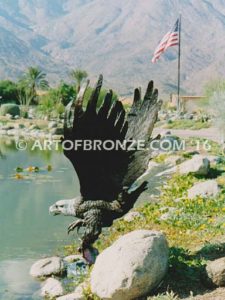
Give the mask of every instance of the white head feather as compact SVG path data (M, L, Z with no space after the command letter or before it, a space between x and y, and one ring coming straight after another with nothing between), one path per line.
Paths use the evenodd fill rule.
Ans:
M78 198L72 198L74 199L70 199L60 200L56 202L56 203L49 207L49 213L55 215L73 216L75 216L75 204L78 200Z

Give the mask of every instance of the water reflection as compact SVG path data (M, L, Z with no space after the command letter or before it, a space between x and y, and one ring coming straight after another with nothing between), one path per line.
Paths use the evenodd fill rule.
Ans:
M30 266L33 262L33 260L26 260L4 261L0 263L0 269L1 279L0 283L1 299L7 300L18 299L24 300L33 298L34 299L39 299L38 294L35 296L33 296L34 291L38 290L40 285L37 281L30 280L29 271Z

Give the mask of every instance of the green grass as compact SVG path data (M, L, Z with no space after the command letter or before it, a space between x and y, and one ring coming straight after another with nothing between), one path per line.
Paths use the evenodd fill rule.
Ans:
M187 190L196 182L200 180L192 175L174 175L163 188L158 200L154 203L148 203L138 209L143 214L144 218L136 219L131 222L127 222L122 219L116 221L110 229L108 235L103 235L96 243L96 245L101 251L113 243L119 236L136 229L157 229L163 231L166 235L169 241L171 247L180 247L194 250L197 247L203 246L208 240L216 236L223 234L225 227L225 218L223 224L217 220L219 216L223 216L225 211L225 205L224 188L216 198L212 198L206 199L198 196L194 201L187 198ZM168 208L174 208L174 213L166 220L161 221L160 217L170 209ZM165 210L161 210L164 206Z
M188 120L184 119L185 120L176 120L169 123L165 125L165 128L172 129L186 129L197 130L205 128L207 128L211 127L211 123L209 122L196 121L192 120Z
M159 163L164 163L166 159L167 159L169 155L166 153L162 153L158 155L154 158L153 159L154 162Z

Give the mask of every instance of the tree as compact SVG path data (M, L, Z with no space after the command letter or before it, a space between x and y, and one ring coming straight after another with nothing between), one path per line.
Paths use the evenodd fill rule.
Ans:
M53 88L49 90L49 96L53 98L55 102L61 102L65 107L71 100L76 98L76 91L73 86L66 83L62 81L61 82L58 87L53 89Z
M76 92L73 86L66 83L62 81L59 85L58 87L49 89L47 93L44 95L40 96L39 104L38 109L48 117L48 118L58 116L56 117L61 117L65 110L65 107L71 100L76 98Z
M40 97L39 105L38 106L38 110L46 116L47 116L47 119L49 119L55 107L55 103L54 99L47 94L48 95L42 95L44 96Z
M49 86L49 84L47 80L46 79L46 74L36 67L29 67L27 71L24 76L23 81L24 87L26 91L27 97L30 98L30 101L36 102L37 94L37 89L39 89L46 90Z
M77 70L72 70L70 73L70 75L75 82L76 84L76 89L77 93L79 92L82 82L82 81L88 77L88 73L86 71L79 69L75 69Z
M16 83L9 80L3 80L1 81L0 82L0 104L13 102L17 104L19 103L19 101L17 91L17 87Z
M24 78L23 78L19 80L17 84L17 94L19 102L22 106L23 105L27 110L29 106L32 99L32 97L29 88L27 88L27 83Z

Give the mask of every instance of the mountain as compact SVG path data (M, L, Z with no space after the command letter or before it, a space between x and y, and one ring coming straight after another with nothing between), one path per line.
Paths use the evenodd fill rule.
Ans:
M205 82L225 75L225 0L216 0L212 1L204 0L113 0L109 1L99 0L0 0L0 79L11 78L15 79L30 65L39 66L47 72L50 80L53 84L63 78L68 79L67 74L71 68L81 68L87 70L92 80L100 73L104 74L106 86L110 86L122 95L130 94L135 86L144 86L149 79L154 79L162 95L176 91L177 73L177 47L170 48L160 59L158 63L152 65L151 60L155 48L162 37L174 24L180 12L182 13L181 60L181 84L183 93L194 94L202 92Z

